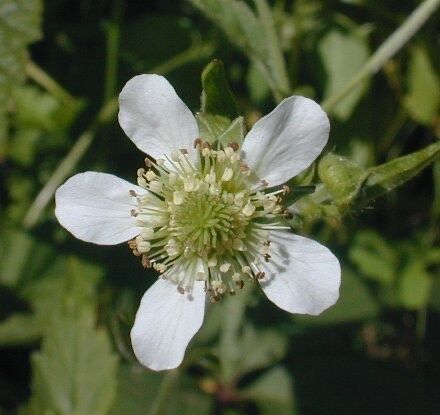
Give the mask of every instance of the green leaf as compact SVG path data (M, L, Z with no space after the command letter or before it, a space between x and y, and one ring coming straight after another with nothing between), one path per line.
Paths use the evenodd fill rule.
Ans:
M324 100L341 90L345 85L365 64L369 56L369 51L366 37L364 31L357 27L351 22L344 20L341 24L329 30L319 42L318 50L327 78L324 93ZM349 95L340 102L333 110L334 114L342 120L348 119L356 105L359 101L366 89L368 82L363 82Z
M202 73L202 103L201 110L202 112L222 116L231 119L235 119L239 114L237 105L227 82L223 64L220 60L214 60L205 67Z
M289 95L290 88L289 81L286 70L284 58L280 47L281 43L276 31L272 12L266 0L254 0L257 10L259 19L264 32L264 36L267 46L267 62L275 84L277 85L279 89L285 96Z
M402 271L399 287L399 298L403 306L410 309L417 310L427 305L430 295L433 281L426 269L423 261L412 261Z
M440 141L432 144L419 151L403 156L381 165L368 169L369 174L367 179L364 183L363 190L364 191L363 198L365 202L378 197L385 193L389 192L400 186L414 177L422 170L429 165L440 158Z
M262 59L267 57L266 42L264 37L265 33L261 26L260 22L253 11L249 7L246 3L240 0L188 0L210 19L214 21L225 33L228 37L230 41L241 49L247 54L257 55Z
M280 47L280 41L275 30L272 13L266 2L262 0L256 0L258 15L242 0L188 0L223 30L231 42L244 52L253 64L257 66L261 74L265 79L267 84L272 90L279 101L289 94L290 89L283 56Z
M35 316L31 314L19 313L12 315L0 322L0 344L2 347L9 346L15 346L38 340L40 338L43 331L43 327Z
M366 277L372 279L385 285L389 285L395 280L398 264L398 256L393 247L389 245L385 239L378 234L371 231L364 231L357 234L349 251L349 258L360 270Z
M112 404L116 388L117 357L111 352L111 344L107 335L102 329L96 329L93 313L88 309L77 314L60 315L54 318L43 342L41 351L34 353L32 357L33 377L32 387L33 393L30 406L30 413L37 415L45 414L70 415L99 415L106 414Z
M262 415L270 415L274 414L281 415L294 415L298 413L295 407L293 391L293 386L290 375L284 367L276 366L262 375L253 383L242 391L242 396L248 399L255 401Z
M335 202L341 207L347 206L354 200L368 175L368 172L345 157L333 153L329 153L320 160L318 167L318 175L332 196Z
M121 415L161 413L168 415L187 415L198 414L202 415L210 413L211 400L207 395L202 393L197 387L191 377L177 371L161 373L144 370L138 366L130 366L125 364L120 366L118 377L118 392L114 404L108 415ZM156 401L164 391L166 394L161 411L157 411ZM160 391L166 381L165 377L173 377L172 382L168 382L166 390Z
M421 46L417 46L412 48L410 52L409 65L407 76L407 80L408 88L407 93L404 99L404 104L413 118L422 124L431 125L438 116L440 108L440 78L433 63L430 58L427 49Z
M96 327L96 274L95 267L75 258L67 258L64 262L64 272L57 275L57 280L52 277L35 284L26 292L34 304L39 320L45 322L44 336L41 351L32 354L32 364L33 372L32 389L33 393L29 408L32 415L50 414L59 415L97 415L106 414L113 402L116 386L117 357L113 354L110 341L105 331Z
M6 115L11 98L11 94L14 89L24 81L25 77L24 69L27 57L27 45L39 39L41 35L40 28L41 21L42 5L40 0L2 0L0 3L0 101L2 104L0 108L0 153L3 151L2 146L7 130Z
M256 104L262 104L269 94L270 90L265 80L264 75L255 63L251 63L247 72L246 77L246 82L250 97L251 101Z
M240 356L235 363L234 370L234 376L238 378L256 370L265 368L273 364L283 358L286 352L287 342L285 337L280 333L274 330L258 330L249 324L246 324L241 335L234 346L240 354Z

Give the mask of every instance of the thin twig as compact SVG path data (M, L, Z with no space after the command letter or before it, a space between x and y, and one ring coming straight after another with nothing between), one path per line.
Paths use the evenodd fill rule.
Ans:
M364 66L342 89L331 96L322 103L323 108L330 113L339 102L343 99L365 80L379 71L387 61L391 58L400 50L434 13L440 4L440 0L425 0L420 6L416 8L406 20L377 50L370 58Z
M37 222L44 209L50 201L59 185L65 180L85 153L90 145L99 127L104 124L110 121L115 117L118 107L118 102L116 98L111 99L113 100L108 101L98 114L86 131L82 133L69 152L56 169L39 193L29 209L23 220L23 226L26 230L32 228Z
M49 75L42 69L36 64L32 61L28 61L25 68L26 74L28 77L47 91L51 93L53 97L59 100L60 102L69 107L75 105L76 99L67 91L60 85Z

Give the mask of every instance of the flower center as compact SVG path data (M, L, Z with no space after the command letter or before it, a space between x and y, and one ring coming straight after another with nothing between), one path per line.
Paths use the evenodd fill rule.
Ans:
M242 288L245 278L254 280L264 277L258 265L263 260L270 261L270 243L269 234L272 229L287 229L282 224L283 209L280 205L280 194L286 192L288 188L269 193L263 193L268 184L263 181L256 185L249 168L240 158L238 145L234 144L215 150L199 139L194 142L195 151L190 154L187 150L180 150L163 160L152 161L146 158L146 168L138 169L138 184L149 192L143 195L130 192L138 201L138 209L131 211L142 231L129 245L135 255L141 256L144 267L152 267L162 273L163 278L169 279L176 283L179 292L191 291L195 280L203 281L212 301L217 301L226 292L234 293L237 287Z

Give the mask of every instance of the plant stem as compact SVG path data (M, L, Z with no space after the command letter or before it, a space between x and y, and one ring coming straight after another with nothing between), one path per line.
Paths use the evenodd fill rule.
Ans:
M149 415L165 415L166 403L170 398L170 392L178 378L179 373L179 369L175 369L165 373L158 392L157 397L154 402L149 412Z
M28 61L25 68L26 74L29 78L53 95L57 99L62 103L67 106L73 106L77 100L73 96L60 85L49 75L36 64L32 61Z
M106 63L105 74L104 97L104 103L105 103L112 99L116 92L117 82L117 73L119 58L118 60L120 41L120 21L122 9L122 1L116 0L114 8L112 21L106 22L104 28L106 36Z
M396 54L423 25L436 10L440 4L440 0L426 0L416 8L406 20L377 50L370 58L364 66L342 89L331 96L321 104L326 111L330 112L334 109L336 105L350 93L360 84L366 79L378 72L386 62Z

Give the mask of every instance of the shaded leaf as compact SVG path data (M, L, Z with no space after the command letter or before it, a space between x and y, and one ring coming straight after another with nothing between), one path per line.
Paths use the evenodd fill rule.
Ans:
M388 245L387 241L378 234L371 231L364 231L357 234L349 251L349 259L359 268L363 275L385 285L389 285L395 280L398 263L398 253L394 250L392 246Z
M189 376L184 375L177 371L160 373L148 371L138 366L121 365L118 375L118 392L114 404L108 415L123 415L157 413L161 413L169 415L187 415L198 414L202 415L210 413L211 399L200 391ZM164 399L161 395L161 389L169 377L172 376L172 382L168 382L164 401L162 402L163 406L159 406L159 412L155 412L158 408L158 403L157 399Z
M54 318L43 342L41 351L36 353L32 356L33 376L32 388L33 394L30 406L30 413L37 415L48 413L63 415L101 415L107 413L113 401L116 387L116 379L117 359L111 350L110 342L105 332L101 329L95 329L94 315L89 311L77 314L61 315Z
M426 306L430 296L432 284L432 280L425 268L425 264L421 261L413 261L405 267L402 271L399 287L399 298L403 306L407 308L416 310Z
M294 415L298 413L295 407L293 393L293 384L290 376L286 369L280 366L276 366L263 374L249 386L242 391L242 394L248 399L255 401L262 414L267 415L277 414L282 415Z
M212 60L205 68L202 73L202 99L201 112L218 115L231 119L235 119L239 114L237 105L227 82L224 69L223 62L216 60Z
M0 346L13 346L38 340L40 338L43 331L43 327L33 314L18 313L12 315L0 322Z
M41 350L32 355L33 378L32 383L33 394L29 406L30 414L83 415L99 415L106 414L113 402L116 386L117 357L113 354L110 341L105 331L101 328L96 329L96 286L97 278L87 272L94 267L74 258L68 258L65 263L68 272L58 277L59 282L58 289L54 279L48 278L42 283L32 287L27 293L33 301L41 322L44 318L42 313L46 311L44 336Z
M408 90L404 100L404 104L413 118L421 123L429 125L433 123L434 119L438 116L440 108L440 78L432 62L426 49L420 46L411 48L409 63L409 67L407 76Z

